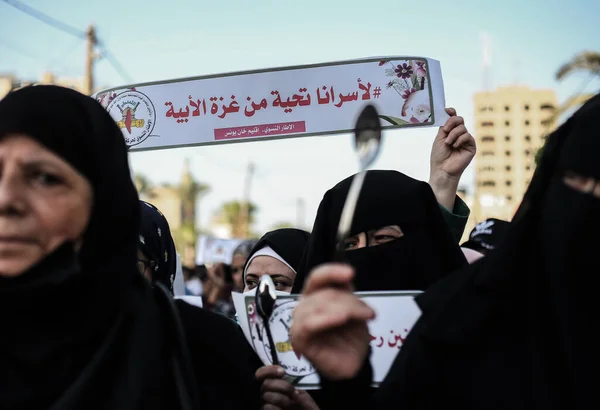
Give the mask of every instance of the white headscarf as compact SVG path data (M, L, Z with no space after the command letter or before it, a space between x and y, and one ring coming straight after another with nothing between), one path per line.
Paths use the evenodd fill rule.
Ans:
M291 269L295 273L296 273L295 269L278 254L269 246L265 246L253 254L247 262L243 274L243 279L245 284L245 279L248 268L250 265L252 260L259 256L268 256L277 260L281 262Z

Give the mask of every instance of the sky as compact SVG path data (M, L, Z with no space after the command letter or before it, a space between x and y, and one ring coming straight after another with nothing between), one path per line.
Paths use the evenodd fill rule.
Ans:
M155 0L22 0L24 4L83 31L91 23L96 24L98 36L123 67L128 76L122 76L105 60L98 61L95 70L97 85L110 87L143 82L255 69L326 62L389 55L419 55L441 61L447 106L455 107L469 128L473 128L473 94L483 88L481 33L488 33L491 46L491 86L519 84L537 88L554 88L561 102L577 92L600 90L600 83L578 73L558 83L553 78L559 67L583 50L600 51L600 2L596 0L573 0L569 2L553 0L505 1L480 0L430 1L374 0L369 2L328 0L279 1L275 0L171 0L167 2ZM245 174L249 161L257 168L251 184L251 200L259 206L255 231L261 233L281 222L299 223L310 229L319 203L326 190L359 169L350 135L336 135L131 153L132 168L157 184L178 182L186 157L195 177L210 186L210 192L198 202L198 223L205 229L222 202L242 199ZM80 77L84 70L85 42L38 21L0 0L0 73L13 74L23 79L34 80L47 70L66 77ZM381 154L373 168L398 170L418 179L427 180L429 175L429 155L436 128L386 131ZM461 185L473 189L473 165L464 174ZM305 200L304 212L298 213L298 198Z

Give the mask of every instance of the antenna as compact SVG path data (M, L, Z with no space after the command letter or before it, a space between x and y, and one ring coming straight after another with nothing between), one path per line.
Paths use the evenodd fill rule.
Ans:
M489 36L487 32L481 32L482 50L482 77L483 75L482 82L483 82L482 86L485 91L489 91L491 87L490 68L491 70L491 48Z

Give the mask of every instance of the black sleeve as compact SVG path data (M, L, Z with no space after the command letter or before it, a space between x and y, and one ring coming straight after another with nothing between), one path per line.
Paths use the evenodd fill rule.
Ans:
M320 374L321 384L321 390L318 395L318 403L321 410L348 409L374 409L374 395L375 389L371 387L373 377L372 368L370 362L370 352L369 352L360 371L354 378L346 380L336 381L329 380Z
M261 405L260 385L255 378L255 373L260 363L237 324L223 316L188 304L178 299L176 302L184 327L198 387L199 399L203 409L213 409L258 410Z

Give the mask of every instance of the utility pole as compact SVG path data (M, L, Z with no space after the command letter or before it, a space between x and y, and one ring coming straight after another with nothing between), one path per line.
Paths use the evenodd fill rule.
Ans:
M88 28L86 32L86 41L87 45L86 50L85 75L84 80L84 90L83 90L86 95L92 95L94 90L94 77L93 73L94 63L96 58L95 53L95 47L97 44L97 40L95 28L92 23Z
M240 222L243 228L243 235L246 239L249 235L249 219L250 195L251 183L255 168L253 163L251 161L248 165L246 173L246 177L244 185L244 193L243 200L241 208L241 215Z

